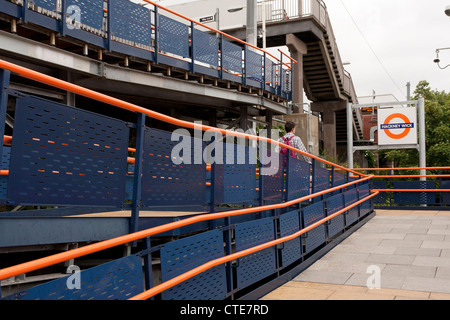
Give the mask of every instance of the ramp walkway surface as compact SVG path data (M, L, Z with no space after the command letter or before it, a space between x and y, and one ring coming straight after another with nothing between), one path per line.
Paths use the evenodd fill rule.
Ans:
M418 300L450 300L450 211L426 210L376 210L376 216L294 279L263 297L262 300L403 300L407 299Z

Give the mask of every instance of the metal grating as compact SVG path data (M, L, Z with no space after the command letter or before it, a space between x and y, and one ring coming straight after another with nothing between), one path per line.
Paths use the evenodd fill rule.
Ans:
M104 16L104 0L66 0L66 5L68 8L72 6L76 6L80 11L81 24L91 27L95 29L100 30L105 29L103 28Z
M152 34L151 25L151 13L148 9L127 0L108 0L112 2L109 7L111 8L111 31L113 40L127 43L131 45L140 44L144 46L151 46L151 32Z
M262 161L260 174L260 178L262 182L262 196L263 200L278 201L282 201L283 187L284 176L283 173L284 157L280 154L271 154L271 151L267 151L266 156L263 151L260 156L262 157Z
M272 247L244 257L238 259L237 274L237 285L240 290L274 273L276 269L275 247ZM272 217L243 223L237 225L235 230L236 252L237 252L274 240L274 223Z
M247 50L246 53L245 64L246 62L246 78L252 80L262 83L263 81L263 74L262 70L263 66L263 57L259 54L250 50Z
M313 172L313 193L315 193L326 190L330 188L330 171L324 168L320 167L316 165Z
M300 198L306 196L310 194L310 164L306 162L296 158L290 156L287 166L288 166L287 171L288 172L287 179L287 199L288 201Z
M368 199L370 200L367 200L360 205L360 216L364 216L367 214L371 212L372 204L372 199ZM369 196L370 195L369 184L366 184L359 187L359 199L361 200Z
M277 71L277 65L270 59L266 57L264 60L265 60L264 67L264 75L267 86L268 85L272 87L276 87L277 85L276 79Z
M243 58L242 53L243 51L241 47L225 40L222 40L222 59L223 59L222 63L224 70L233 72L241 74L243 72L242 65L242 60Z
M292 240L285 242L281 251L282 266L286 267L301 258L302 253L301 238L299 237ZM280 237L282 238L293 234L299 231L300 227L299 212L297 210L286 213L280 216Z
M348 210L345 220L346 226L348 226L354 223L358 220L359 216L359 206L356 206ZM344 193L344 199L345 205L346 207L358 201L358 193L356 188L354 188Z
M224 256L223 235L222 231L218 230L214 230L197 235L192 236L165 244L161 250L161 261L162 281L164 282L195 268L205 263ZM220 265L198 275L162 293L163 300L203 300L207 299L214 300L220 300L225 299L227 294L225 265Z
M383 206L389 205L387 203L388 192L380 192L379 194L372 198L373 199L373 203ZM387 181L374 181L372 182L374 190L375 189L387 189Z
M218 52L219 48L219 43L218 38L214 35L209 34L196 29L193 30L194 36L193 46L194 48L194 59L197 61L209 64L210 65L216 67L219 65L219 56Z
M393 200L394 204L403 205L409 205L414 204L418 205L427 204L436 204L436 193L432 192L393 192ZM393 189L435 189L435 181L393 181Z
M32 3L33 4L45 9L52 11L57 11L57 5L57 0L33 0ZM58 11L62 11L60 10L58 10Z
M178 55L182 57L189 57L189 30L188 26L182 23L175 20L159 14L159 49L162 51Z
M14 137L12 145L8 195L8 199L14 204L121 206L124 201L129 129L124 122L39 98L29 96L17 100L15 119Z
M8 176L6 175L0 175L0 203L4 203L6 201L8 186ZM10 165L10 161L11 147L3 146L2 156L1 163L1 170L9 170Z
M283 92L285 93L289 93L293 90L291 90L292 77L292 73L291 71L282 69L281 72L281 87Z
M344 200L342 194L338 194L331 197L326 200L327 216L329 216L344 208ZM341 233L344 228L344 214L341 214L329 220L328 227L328 235L330 238L335 236L340 233Z
M145 133L143 164L142 191L142 200L145 206L178 205L201 205L205 204L206 184L206 165L203 160L203 142L198 139L194 139L189 136L185 136L181 142L171 140L172 133L156 129L148 129ZM186 150L178 149L182 143L186 143ZM198 164L196 164L196 155L200 154L200 159ZM198 144L200 149L196 150Z
M309 231L304 235L305 247L305 252L309 253L320 246L326 242L326 233L325 224L322 224ZM318 202L308 206L303 209L302 212L304 224L304 227L307 227L325 217L324 202Z
M442 204L449 205L450 205L450 192L442 192ZM450 181L442 181L441 185L441 189L450 189Z
M142 259L134 254L111 262L82 271L78 273L45 283L34 287L28 290L22 291L6 297L1 300L125 300L143 292L143 282ZM73 289L69 288L68 284L73 286L78 283L76 277L79 277L79 289L75 288Z

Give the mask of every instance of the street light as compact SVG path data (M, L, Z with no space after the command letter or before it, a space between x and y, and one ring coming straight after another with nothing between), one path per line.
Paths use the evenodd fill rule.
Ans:
M445 69L450 66L450 64L444 67L442 67L438 64L440 63L439 52L442 50L450 50L450 48L439 48L441 49L436 49L436 59L434 59L434 63L436 63L440 69Z

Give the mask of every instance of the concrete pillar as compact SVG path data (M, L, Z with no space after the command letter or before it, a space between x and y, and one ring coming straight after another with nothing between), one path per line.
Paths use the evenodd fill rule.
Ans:
M323 134L324 148L327 156L337 159L336 132L336 111L341 110L345 110L347 106L347 100L342 100L340 101L326 101L316 102L311 104L312 111L322 113L323 130Z
M303 57L307 52L307 48L306 44L299 39L293 34L287 34L286 37L286 44L290 52L291 57L299 63L293 66L293 113L303 113Z

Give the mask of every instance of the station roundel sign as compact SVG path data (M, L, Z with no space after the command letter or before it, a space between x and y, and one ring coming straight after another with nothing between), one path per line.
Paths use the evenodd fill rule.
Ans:
M386 135L392 139L402 139L404 138L410 133L411 129L410 127L405 127L403 132L396 134L389 130L392 130L388 128L389 125L393 119L399 118L405 122L405 124L410 124L411 122L409 118L405 115L400 113L395 113L386 118L384 125L386 126L385 133Z

